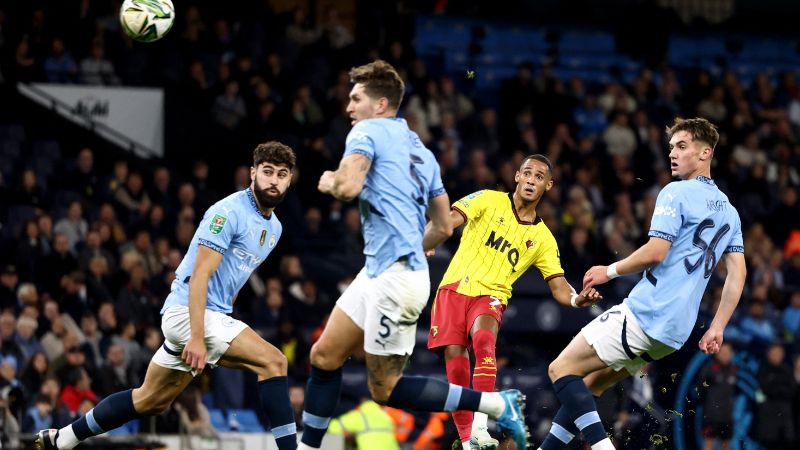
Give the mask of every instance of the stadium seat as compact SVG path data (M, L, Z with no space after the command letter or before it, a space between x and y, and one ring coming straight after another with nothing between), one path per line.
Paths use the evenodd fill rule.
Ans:
M5 156L11 158L18 158L22 151L22 145L20 141L12 140L0 140L0 156Z
M211 425L218 431L223 432L230 431L230 429L227 418L225 416L222 410L214 408L209 408L209 413Z
M233 428L230 424L234 423L238 423L238 431L243 432L265 432L264 428L254 410L250 409L232 409L228 411L228 424Z
M20 205L9 207L8 212L7 226L3 228L3 237L6 239L16 239L21 235L22 229L27 221L35 219L37 217L35 208L30 206L21 206Z
M24 142L26 139L26 134L25 130L23 126L18 124L5 124L0 126L0 141L7 141Z
M563 33L558 43L559 50L569 52L580 52L591 53L595 52L604 53L613 53L616 48L614 35L609 32L596 30L594 31L570 31Z
M36 157L42 157L54 161L61 158L61 146L57 141L49 140L44 140L42 141L34 141L31 145L32 154Z
M14 168L16 164L15 158L0 154L0 172L3 176L4 182L7 186L11 180L9 180L15 172Z
M546 40L546 31L542 29L523 28L519 27L504 28L491 26L487 28L487 34L481 43L485 51L490 52L507 50L511 49L518 50L538 51L543 52L549 49L549 45Z

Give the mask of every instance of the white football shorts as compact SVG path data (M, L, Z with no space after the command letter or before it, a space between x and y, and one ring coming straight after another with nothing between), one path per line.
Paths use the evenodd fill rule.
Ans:
M640 369L648 363L663 358L676 350L648 336L641 328L635 316L626 304L621 303L612 307L583 327L580 333L595 350L600 359L608 366L619 372L623 367L632 375L636 374Z
M336 303L364 332L364 349L367 353L375 355L410 355L415 345L417 321L430 296L430 282L428 269L414 271L404 262L396 262L375 278L369 278L365 268L361 270Z
M190 337L191 332L189 310L187 306L175 305L165 311L162 317L162 331L165 337L165 342L153 356L152 361L160 366L169 369L195 373L191 368L181 357L184 348ZM232 341L247 327L245 323L220 312L205 310L205 341L208 353L207 363L212 369L228 349Z

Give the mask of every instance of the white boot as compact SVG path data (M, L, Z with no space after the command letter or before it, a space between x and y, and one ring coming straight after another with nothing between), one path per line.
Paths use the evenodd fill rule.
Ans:
M486 427L482 427L478 428L474 428L470 438L470 444L471 450L496 450L499 445L499 441L491 437Z

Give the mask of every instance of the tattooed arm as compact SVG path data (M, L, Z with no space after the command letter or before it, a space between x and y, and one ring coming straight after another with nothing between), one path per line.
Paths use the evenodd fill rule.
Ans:
M358 196L362 189L368 172L371 166L371 160L363 154L354 153L343 158L340 163L339 168L335 171L325 171L320 178L318 186L319 191L323 193L329 194L340 200L348 201Z

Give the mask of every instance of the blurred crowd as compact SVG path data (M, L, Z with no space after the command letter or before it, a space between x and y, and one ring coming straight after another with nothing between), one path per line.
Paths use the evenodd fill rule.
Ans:
M749 273L745 292L725 338L737 348L761 355L777 345L784 353L768 362L786 388L765 398L786 404L796 430L800 407L800 155L800 92L796 73L760 74L747 86L731 71L717 77L701 70L645 69L630 83L589 84L579 79L558 80L548 65L521 64L516 75L498 85L492 103L474 101L474 83L464 74L438 73L436 61L414 56L413 27L405 11L366 6L347 16L335 8L283 9L265 2L243 5L236 15L205 2L183 2L173 30L162 43L143 45L126 39L115 19L120 2L77 1L0 5L0 83L31 82L164 86L167 93L167 157L156 162L127 157L110 158L79 142L64 142L53 175L43 176L20 155L12 175L0 180L0 220L3 224L0 273L0 384L4 399L24 432L61 425L92 407L99 397L138 385L152 354L161 344L158 313L178 265L206 208L222 197L249 185L249 154L257 142L276 138L296 148L299 164L290 193L277 211L286 231L279 247L239 294L234 312L287 355L295 383L302 384L308 367L307 353L335 300L363 263L358 209L317 193L315 183L322 171L336 167L350 125L344 110L350 88L347 69L381 56L399 69L408 87L401 114L438 158L447 191L453 200L479 189L513 190L515 169L527 153L544 153L555 163L555 184L537 210L559 241L564 269L575 285L588 267L626 257L646 239L656 194L670 179L664 128L676 115L706 117L721 127L712 176L741 214ZM721 263L709 284L701 318L711 316L720 297L725 268ZM213 381L219 401L246 402L244 390ZM623 278L604 295L618 302L632 286ZM363 39L382 26L381 39Z

